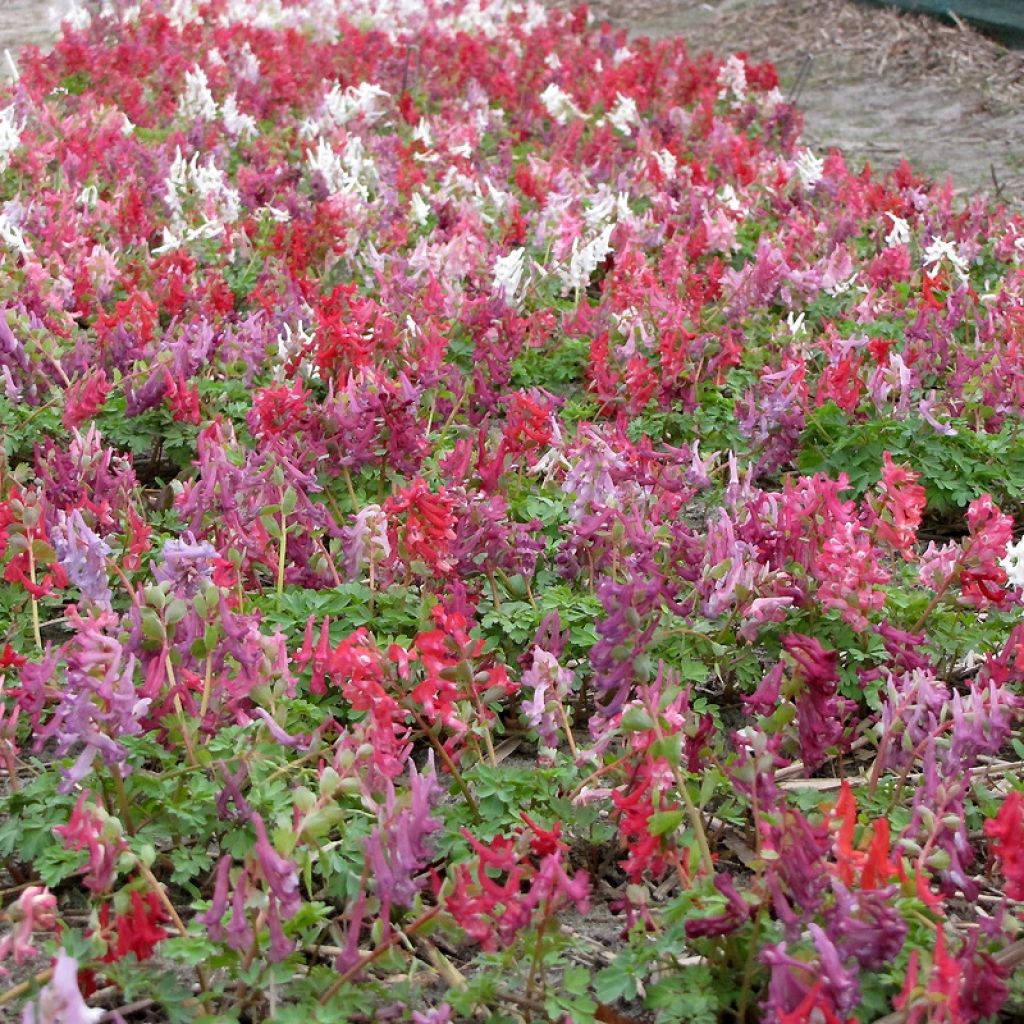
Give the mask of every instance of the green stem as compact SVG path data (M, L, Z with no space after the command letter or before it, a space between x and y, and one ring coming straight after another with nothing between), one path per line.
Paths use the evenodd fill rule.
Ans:
M130 836L134 836L136 832L131 813L130 804L123 778L119 770L115 767L111 774L115 796L120 816L126 830Z
M685 809L686 815L695 834L703 865L711 877L715 876L714 864L702 817L699 810L690 796L687 784L678 765L674 764L668 764L674 779ZM665 739L658 717L658 707L647 708L650 715L655 724L654 728L656 736L660 741Z
M41 636L39 606L34 591L31 595L31 614L35 644L39 652L43 651ZM28 539L28 549L29 571L30 580L33 587L37 586L36 569L32 534L29 530Z
M457 786L465 799L476 822L481 820L479 807L464 778L447 752L432 731L429 725L418 711L407 706L429 742L455 780Z
M283 598L286 555L287 528L286 523L287 516L282 509L280 521L280 535L278 557L276 593L278 606L279 608Z

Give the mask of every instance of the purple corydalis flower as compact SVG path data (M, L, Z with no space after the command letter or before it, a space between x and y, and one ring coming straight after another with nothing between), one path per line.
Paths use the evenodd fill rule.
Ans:
M753 907L745 901L735 888L730 876L726 874L718 874L714 881L715 888L726 898L726 906L721 914L687 920L685 927L686 936L690 940L707 937L719 937L731 933L743 925L750 917Z
M852 957L864 970L877 970L894 961L901 949L908 929L905 920L892 903L898 887L890 886L880 889L864 889L850 890L837 879L832 879L835 902L825 914L826 929L832 941L845 957Z
M75 509L70 514L62 510L57 510L57 521L51 533L58 558L72 583L78 587L85 601L102 609L110 611L112 594L108 584L105 559L112 553L109 545L87 525L80 510Z
M59 791L67 793L88 774L97 754L101 754L107 764L126 774L131 770L126 761L126 752L119 739L124 736L138 735L143 731L141 721L151 701L140 699L134 683L135 657L126 653L119 639L113 634L120 626L120 619L115 613L104 611L83 619L72 604L66 617L77 632L66 647L67 681L60 689L59 701L50 720L36 735L37 748L51 738L56 738L58 756L63 756L79 743L84 747L75 763L65 774Z
M838 695L838 678L836 671L838 652L825 650L816 639L799 634L792 634L783 638L783 648L793 660L802 686L796 700L801 756L809 773L824 763L827 749L841 741L844 732L843 719L853 707L853 703Z
M301 901L298 890L299 885L297 870L293 863L280 855L270 843L262 817L258 814L253 814L251 821L257 835L256 855L262 875L270 890L281 904L282 913L286 919L292 917L300 909Z
M422 872L433 855L429 837L443 826L431 813L432 805L442 792L431 761L425 773L420 775L410 763L409 776L408 804L399 807L393 783L388 780L385 804L378 809L378 822L365 842L365 852L385 911L392 906L409 907L423 884Z
M175 595L182 598L192 598L197 594L203 581L212 578L218 551L207 541L197 542L192 532L186 532L182 538L169 540L163 546L161 564L154 569L154 579L159 583L170 582Z

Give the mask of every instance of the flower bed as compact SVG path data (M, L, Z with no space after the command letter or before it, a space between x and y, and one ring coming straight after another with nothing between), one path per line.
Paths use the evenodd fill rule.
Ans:
M1024 800L1019 781L1024 566L1012 519L1024 499L1023 221L925 182L906 166L883 178L807 150L770 65L690 58L682 41L644 42L532 4L177 1L97 15L76 8L52 54L26 53L0 115L0 568L0 752L8 782L0 835L11 921L0 952L19 965L41 952L54 962L0 999L28 998L25 1021L98 1021L109 1004L175 1021L493 1020L712 1021L982 1020L1009 998L1024 880Z

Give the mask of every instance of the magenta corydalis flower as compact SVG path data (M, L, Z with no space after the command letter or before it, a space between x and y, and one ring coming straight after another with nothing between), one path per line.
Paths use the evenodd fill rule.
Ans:
M388 780L385 804L378 809L378 822L363 845L377 892L383 904L381 916L387 919L390 906L408 907L425 883L423 872L433 854L430 837L443 827L440 820L432 816L432 807L442 792L431 761L422 775L410 764L407 803L400 804L392 781Z

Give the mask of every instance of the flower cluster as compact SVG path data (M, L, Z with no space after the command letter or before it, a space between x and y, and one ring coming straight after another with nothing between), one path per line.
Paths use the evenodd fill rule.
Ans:
M529 0L145 0L72 6L52 52L25 51L0 103L0 498L0 857L13 884L0 958L56 957L25 1008L26 1021L96 1020L95 986L159 1004L170 1019L593 1020L698 1018L812 1024L881 1015L972 1024L1003 1008L1024 885L1024 799L1016 765L1024 692L1024 470L1024 220L924 179L905 164L883 174L807 148L773 69L742 56L694 55L680 39L643 40Z

